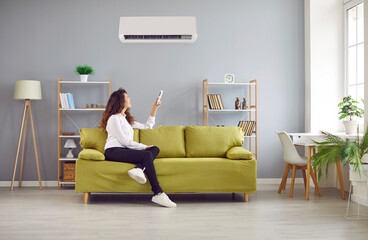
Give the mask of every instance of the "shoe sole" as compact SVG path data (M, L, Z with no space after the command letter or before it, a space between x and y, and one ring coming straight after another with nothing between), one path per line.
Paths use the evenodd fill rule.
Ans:
M171 208L175 208L178 206L172 206L164 205L153 200L151 200L152 202L164 207Z
M128 175L137 182L141 184L145 184L146 182L146 180L138 177L135 176L137 175L134 175L129 172L128 171Z

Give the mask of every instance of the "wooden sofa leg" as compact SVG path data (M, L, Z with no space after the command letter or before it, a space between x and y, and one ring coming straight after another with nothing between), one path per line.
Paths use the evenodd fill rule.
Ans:
M245 202L248 202L248 193L244 193L244 198Z
M90 194L89 192L84 192L84 204L87 204L88 202L88 198Z

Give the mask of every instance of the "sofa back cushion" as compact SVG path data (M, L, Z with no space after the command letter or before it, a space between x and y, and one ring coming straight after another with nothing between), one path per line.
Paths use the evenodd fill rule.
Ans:
M185 151L184 128L183 126L168 126L166 127L161 127L150 129L141 129L139 132L140 143L147 145L153 145L157 146L160 150L158 157L159 158L185 157L186 155Z
M99 151L104 154L104 148L106 141L107 137L107 133L102 129L98 128L83 128L79 130L80 134L80 144L83 149L95 149ZM139 142L139 129L134 129L134 133L133 138L134 141Z
M80 144L83 149L95 149L101 152L102 153L104 153L104 148L106 141L107 137L107 133L102 129L98 128L82 128L79 130L80 134Z
M233 127L223 127L201 126L187 126L185 129L186 153L186 157L226 157L226 152L232 147L238 146L242 146L244 142L244 134L241 128L235 126Z

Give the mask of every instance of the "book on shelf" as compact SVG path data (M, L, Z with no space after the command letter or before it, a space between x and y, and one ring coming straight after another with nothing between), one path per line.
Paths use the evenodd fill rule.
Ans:
M214 109L218 110L220 109L224 109L222 101L221 96L220 94L208 94L208 104L209 109Z
M215 95L217 96L219 104L220 109L224 109L222 99L220 94Z
M60 98L61 108L64 109L75 109L73 97L74 96L70 93L60 93Z
M74 96L70 93L65 94L67 95L68 103L70 109L75 109L73 97Z
M239 121L238 126L239 127L243 130L245 136L251 136L253 133L255 128L256 122L254 121Z
M211 109L213 108L213 104L211 99L210 96L211 95L207 95L208 101L207 99L208 104L208 108Z

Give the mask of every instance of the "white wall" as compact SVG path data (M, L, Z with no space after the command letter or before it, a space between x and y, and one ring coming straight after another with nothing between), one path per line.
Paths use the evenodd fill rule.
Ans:
M342 122L338 120L338 111L337 104L341 101L343 94L344 72L344 66L343 43L344 35L343 0L305 0L305 54L306 58L305 65L306 70L305 75L306 79L305 86L306 101L305 130L308 132L317 132L321 130L332 131L343 131Z
M305 105L305 132L318 132L322 130L331 132L336 131L343 131L343 127L341 122L338 118L338 109L337 105L341 100L343 96L344 76L344 25L343 4L343 0L305 0L305 79L305 94L306 98ZM329 167L329 176L327 180L324 175L319 185L322 187L334 187L338 186L336 170L335 165ZM348 175L344 174L344 179L348 179Z
M368 29L367 31L368 23L368 1L365 1L364 12L364 26L365 34L364 32L365 45L364 49L365 49L364 65L365 73L365 83L364 98L365 102L364 106L365 112L364 117L364 121L365 129L368 125L368 72L365 70L368 70L368 47L367 43L368 39Z

